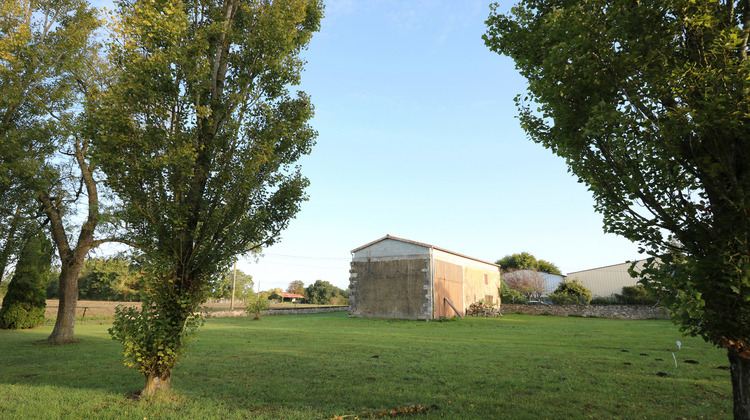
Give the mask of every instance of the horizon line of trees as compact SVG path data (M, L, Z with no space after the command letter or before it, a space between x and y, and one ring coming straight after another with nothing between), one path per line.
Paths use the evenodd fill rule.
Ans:
M121 256L91 257L85 261L78 279L79 300L126 301L141 301L140 291L142 287L140 266L135 259ZM254 291L254 282L251 275L237 269L235 283L235 300L244 301L252 295L269 300L280 300L279 293L286 292L304 295L307 303L341 305L348 304L348 289L342 289L325 280L317 280L306 287L301 279L291 282L287 289L275 288L262 291ZM234 270L230 268L225 270L212 280L208 300L231 300ZM52 265L49 270L49 275L45 287L46 299L56 299L60 297L58 277L60 273L60 267ZM0 299L4 297L9 281L3 281L0 285ZM14 274L12 270L4 274L9 278Z

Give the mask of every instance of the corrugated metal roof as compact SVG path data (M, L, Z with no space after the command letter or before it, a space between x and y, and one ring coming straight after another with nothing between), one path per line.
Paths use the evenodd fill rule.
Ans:
M371 246L379 242L389 239L395 240L420 246L441 251L458 256L464 258L491 265L500 268L500 265L495 264L462 254L442 248L429 244L407 239L403 238L397 237L388 234L381 238L376 240L354 249L349 252L354 253Z
M644 261L646 261L646 259L642 259L638 260L632 261L629 260L622 263L611 264L609 265L598 267L582 270L577 271L568 273L566 276L571 276L571 275L589 271L606 269L607 268L611 268L623 265L631 265L634 263L640 263Z

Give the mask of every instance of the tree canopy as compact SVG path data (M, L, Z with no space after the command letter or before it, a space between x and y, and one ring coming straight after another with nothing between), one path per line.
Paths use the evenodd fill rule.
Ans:
M685 331L728 349L735 394L735 417L750 419L750 152L750 63L747 58L750 33L750 4L745 0L687 0L655 1L593 0L584 2L571 0L535 1L521 1L507 14L499 13L496 3L487 22L486 45L493 51L510 56L528 83L528 93L517 97L521 124L531 138L566 160L570 171L586 184L596 200L596 208L604 217L605 230L636 241L651 257L640 274L649 288L662 289L662 300Z
M291 282L290 283L286 290L289 293L294 293L302 295L306 294L305 293L305 289L303 281L299 280L295 280Z
M80 299L115 301L140 301L140 279L141 275L133 265L131 260L119 257L105 258L98 257L87 259L82 268L78 279L79 287L79 295Z
M561 275L559 268L554 264L541 259L537 260L535 256L527 252L522 252L510 255L507 255L501 259L496 261L496 264L500 265L503 270L532 270Z
M87 120L83 103L102 81L98 48L93 35L101 24L97 11L85 0L27 0L0 2L0 87L3 93L0 98L0 222L10 220L7 230L0 228L4 243L0 256L0 269L13 251L25 229L19 229L24 220L43 212L51 228L51 235L61 261L59 281L60 305L55 326L48 339L49 343L65 343L75 341L74 329L78 291L77 283L79 272L89 251L102 242L93 236L101 220L103 205L99 201L99 173L89 154L90 138L85 128Z
M321 280L316 280L314 283L309 285L306 290L307 303L326 305L331 304L333 299L337 302L346 298L348 299L348 293L327 281Z
M253 293L254 282L251 275L245 273L241 270L236 270L236 279L235 276L235 270L231 269L227 269L223 271L210 282L210 290L209 297L213 299L230 299L232 296L232 284L235 283L235 298L242 300Z

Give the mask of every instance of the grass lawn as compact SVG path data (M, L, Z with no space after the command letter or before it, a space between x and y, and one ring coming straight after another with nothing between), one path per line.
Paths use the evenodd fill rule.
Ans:
M461 419L494 418L731 418L731 385L725 352L694 338L684 338L668 320L635 321L543 316L507 315L502 318L429 322L348 318L344 312L331 314L267 316L258 322L248 318L211 318L199 332L194 347L178 365L172 379L173 396L154 402L129 400L126 395L140 389L145 381L136 371L122 367L119 343L110 340L106 324L92 323L76 326L79 343L60 347L37 344L51 332L51 326L22 331L0 331L0 418L134 418L140 419L189 418L318 419L421 404L431 406L430 412L415 417ZM682 341L682 350L677 349L676 341Z

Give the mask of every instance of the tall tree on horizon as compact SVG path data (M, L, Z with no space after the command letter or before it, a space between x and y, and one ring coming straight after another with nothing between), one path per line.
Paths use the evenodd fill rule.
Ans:
M299 280L295 280L291 282L290 282L289 286L288 286L286 291L289 293L293 293L303 295L305 294L305 287L303 281Z

